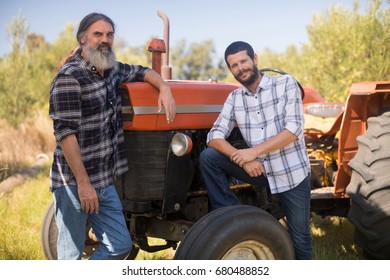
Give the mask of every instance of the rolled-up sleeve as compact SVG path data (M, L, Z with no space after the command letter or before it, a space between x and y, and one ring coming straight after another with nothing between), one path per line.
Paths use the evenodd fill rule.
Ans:
M209 132L207 138L207 143L214 139L226 139L230 134L235 125L235 121L233 109L233 101L232 94L230 94L225 102L221 112L218 117L213 126Z
M81 91L79 82L74 77L66 75L60 75L56 77L51 86L50 93L50 98L49 113L50 117L53 121L54 130L54 134L57 142L59 142L67 136L73 134L77 134L80 126L81 114Z
M304 117L302 104L302 100L300 94L299 88L296 81L291 77L287 80L286 91L286 101L287 99L285 110L286 115L285 116L285 129L286 129L295 135L298 139L302 139L304 137L304 133L303 129L304 125Z
M143 82L145 74L150 70L151 70L151 68L142 66L143 65L137 65L123 64L118 62L119 72L120 73L122 77L121 78L122 82Z

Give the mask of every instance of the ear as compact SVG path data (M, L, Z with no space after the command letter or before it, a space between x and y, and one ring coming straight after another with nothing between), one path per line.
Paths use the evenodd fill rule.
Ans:
M255 65L257 66L258 62L258 58L255 52L253 59Z
M82 33L80 37L79 36L80 40L79 38L81 45L84 45L86 43L87 37L86 33Z

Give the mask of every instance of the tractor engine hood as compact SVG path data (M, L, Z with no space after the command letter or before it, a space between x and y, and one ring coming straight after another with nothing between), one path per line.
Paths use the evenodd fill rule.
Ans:
M176 116L173 122L167 123L164 107L159 113L158 110L158 90L149 84L144 82L124 83L121 89L122 102L123 124L124 130L140 130L144 131L163 130L176 130L183 129L187 130L196 129L210 129L218 116L229 93L240 86L236 84L223 83L212 81L167 81L176 103Z

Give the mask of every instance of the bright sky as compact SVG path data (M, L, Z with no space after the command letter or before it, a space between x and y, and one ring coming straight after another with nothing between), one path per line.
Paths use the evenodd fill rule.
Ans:
M252 45L256 51L266 48L270 48L275 51L284 51L289 44L299 44L307 42L307 26L312 20L313 15L321 13L333 5L339 5L351 9L353 5L353 0L282 0L275 1L265 0L128 0L64 0L60 1L48 0L0 0L0 56L10 52L11 48L6 29L12 18L19 15L25 18L29 26L29 32L33 32L43 35L47 41L52 42L56 39L67 23L75 23L77 27L82 18L90 12L99 12L108 15L116 24L116 37L123 38L129 46L140 46L147 42L152 36L163 38L163 22L157 15L158 9L170 18L170 45L174 46L179 40L185 39L189 42L202 42L209 39L213 39L218 55L222 58L225 49L232 41L241 40L246 41ZM365 8L367 0L360 0L360 5Z

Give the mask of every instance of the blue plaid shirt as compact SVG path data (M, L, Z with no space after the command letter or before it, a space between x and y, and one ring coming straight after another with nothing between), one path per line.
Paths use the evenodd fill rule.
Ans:
M295 187L307 177L310 171L310 165L306 150L304 135L304 117L301 96L296 82L290 75L277 76L271 77L264 74L255 94L251 93L247 88L241 87L235 90L229 95L219 116L215 122L213 128L209 131L207 142L216 139L226 139L230 134L233 128L237 125L246 143L249 147L253 147L269 139L285 129L296 135L298 139L292 143L282 148L260 156L259 159L262 163L265 169L265 174L269 182L271 193L280 193L291 189Z
M77 52L72 59L61 68L52 82L50 90L50 103L49 114L52 120L57 144L54 153L53 163L50 174L51 182L51 190L66 185L76 185L76 180L64 156L60 143L68 135L75 134L81 150L81 156L93 188L101 188L113 183L115 176L122 174L128 169L125 151L121 112L121 98L119 92L120 85L126 81L143 81L144 75L150 68L134 65L128 65L117 62L114 67L105 71L104 78L97 72L95 67L88 62Z

